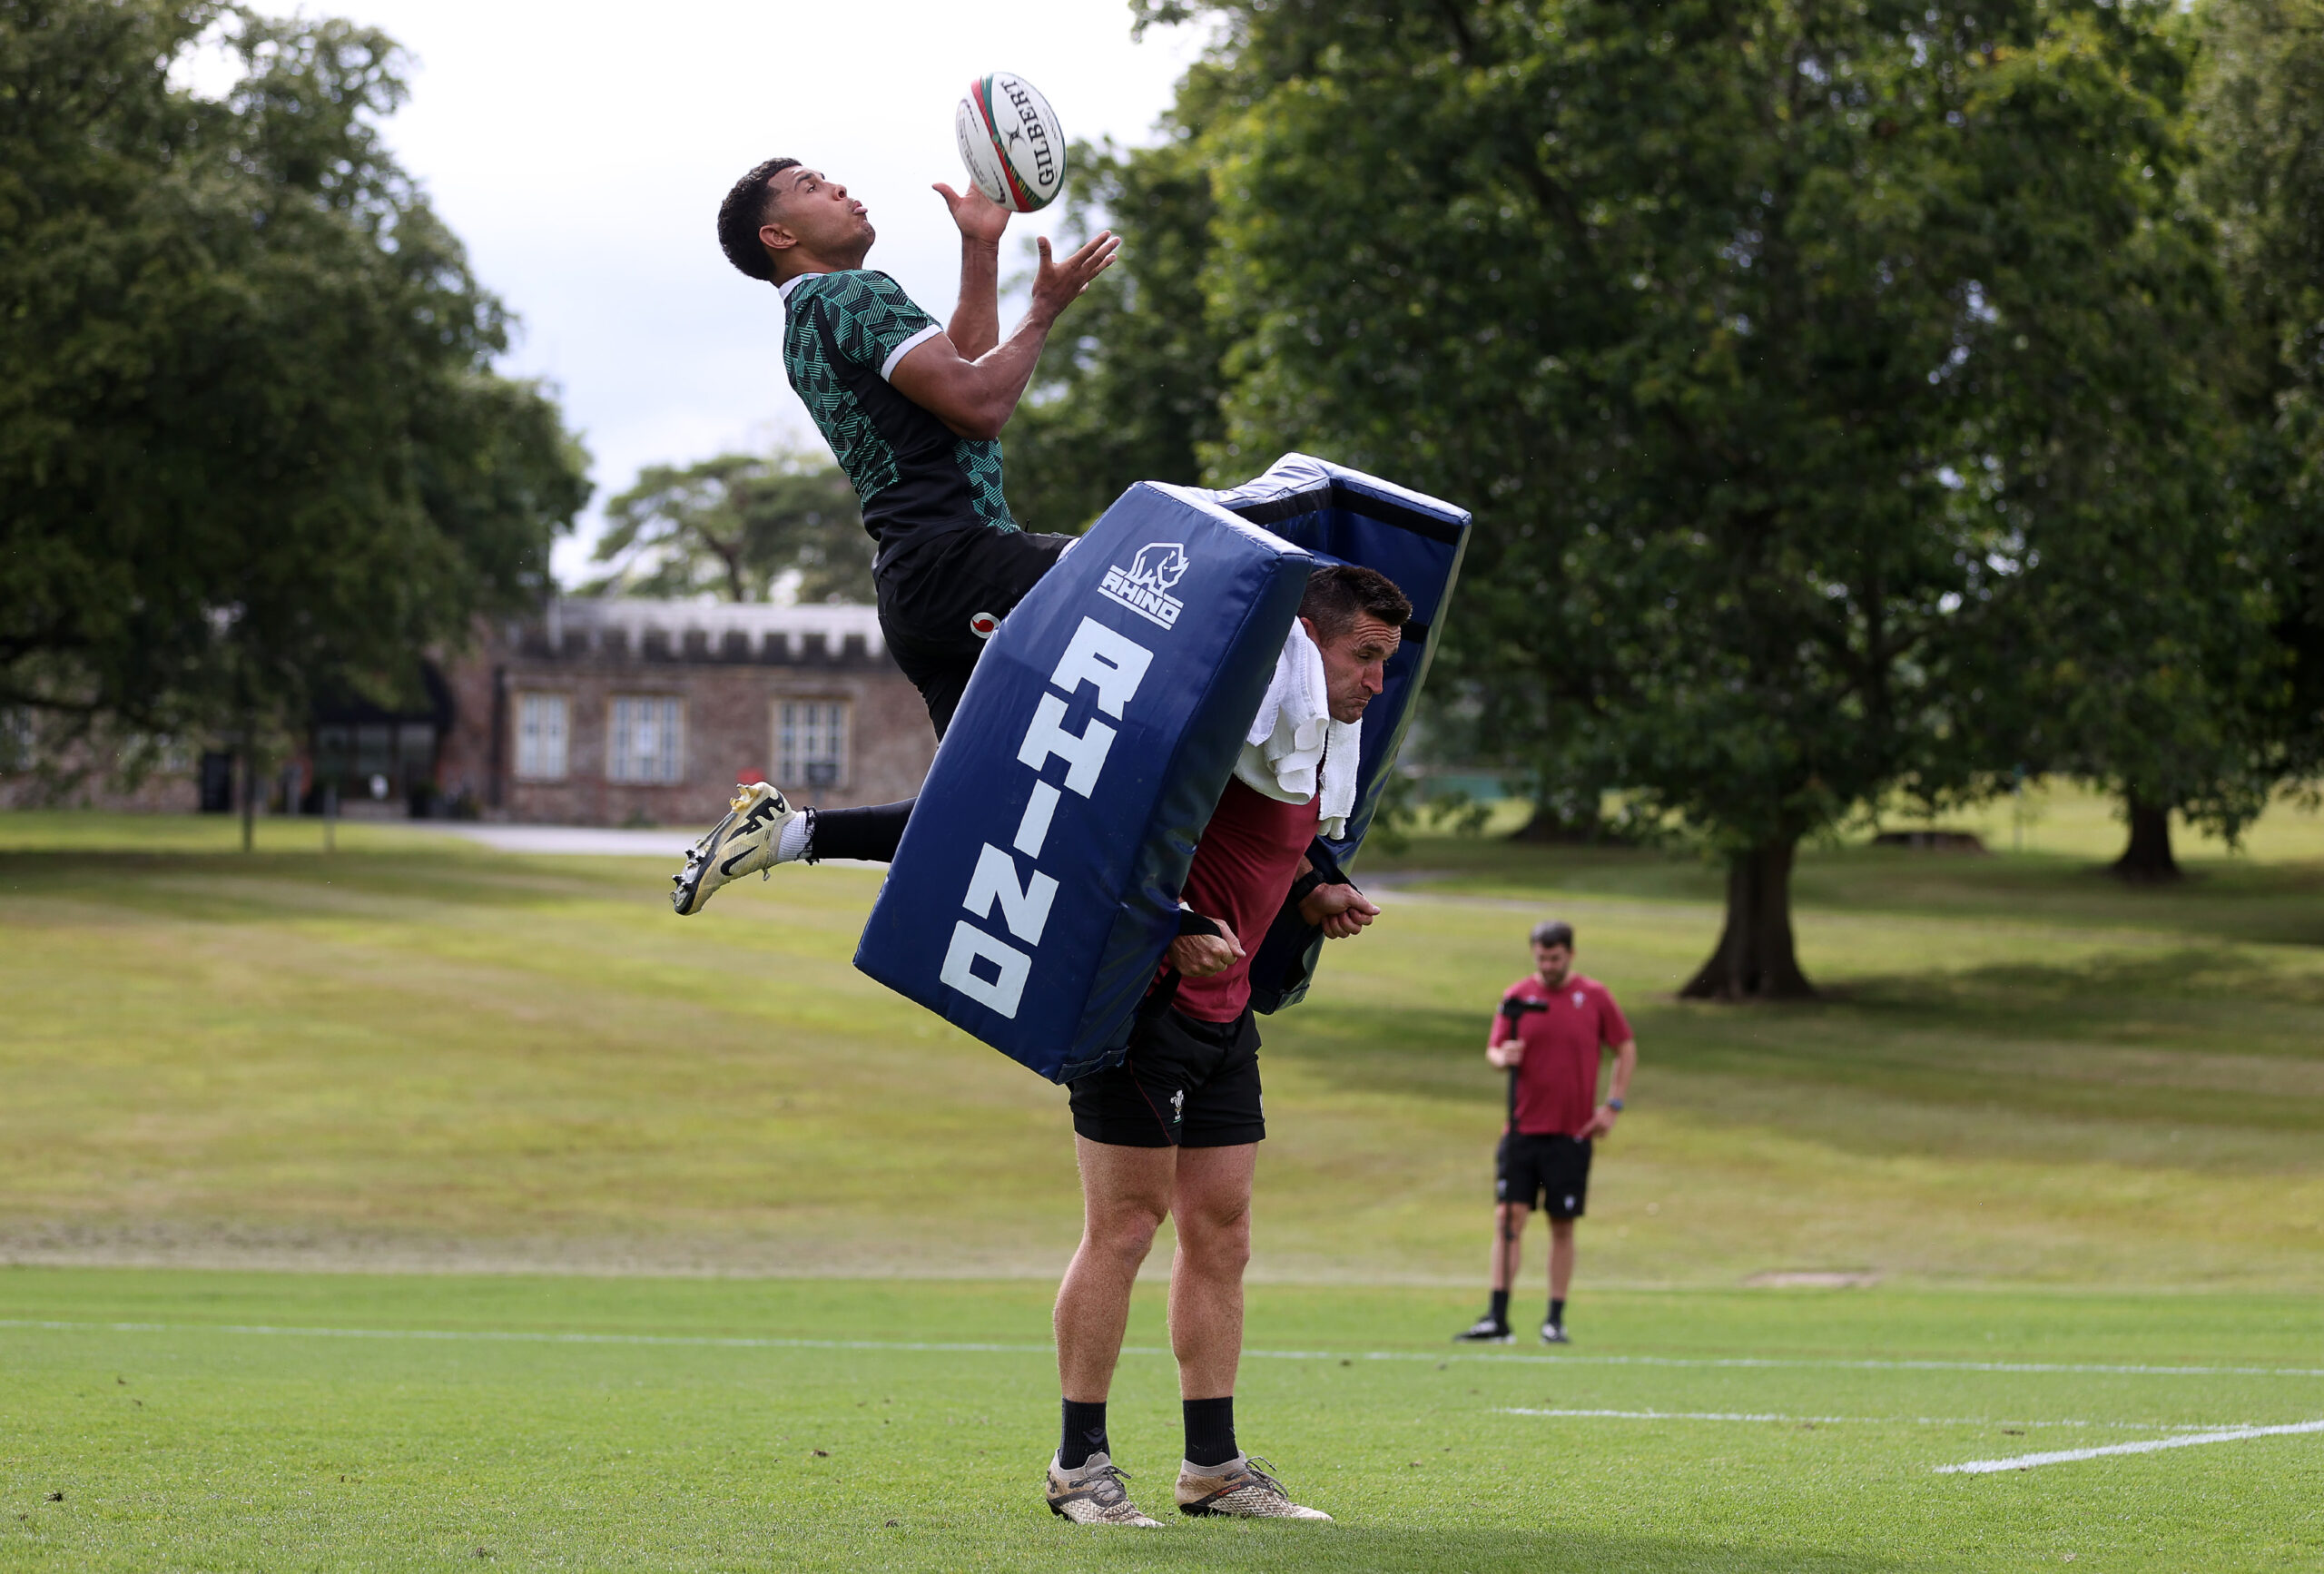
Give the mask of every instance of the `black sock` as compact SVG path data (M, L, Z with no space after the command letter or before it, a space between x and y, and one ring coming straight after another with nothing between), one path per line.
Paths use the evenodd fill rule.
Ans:
M1185 1459L1194 1465L1206 1467L1226 1464L1240 1454L1235 1438L1232 1395L1216 1398L1182 1402L1186 1439Z
M1092 1453L1110 1452L1107 1431L1107 1402L1086 1403L1067 1399L1062 1401L1062 1432L1059 1457L1059 1468L1070 1471L1083 1466Z
M1507 1290L1493 1290L1492 1295L1490 1316L1497 1327L1507 1327L1510 1294Z
M811 810L806 861L837 858L885 862L891 861L916 799L881 805L836 810Z
M1565 1303L1564 1298L1553 1298L1549 1301L1548 1321L1554 1324L1562 1325Z

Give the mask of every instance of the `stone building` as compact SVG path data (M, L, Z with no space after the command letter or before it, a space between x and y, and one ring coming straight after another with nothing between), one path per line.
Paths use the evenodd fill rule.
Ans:
M321 813L330 787L338 812L351 818L461 817L565 824L707 826L723 812L737 780L771 779L801 802L825 808L888 802L916 793L936 743L922 700L887 652L873 608L857 605L781 606L608 598L554 599L537 618L481 627L468 650L423 665L409 708L387 709L358 701L319 703L296 758L267 760L256 793L261 812ZM0 809L54 802L112 810L227 812L239 809L243 782L232 755L196 744L161 751L157 765L131 786L105 766L113 751L85 749L63 763L83 765L61 794L37 766L34 739L0 713Z
M806 803L832 807L892 801L916 793L936 744L922 700L887 652L872 607L705 604L615 598L553 600L537 621L502 625L444 669L450 713L435 746L433 782L443 804L491 820L577 824L706 824L722 811L737 781L762 775Z

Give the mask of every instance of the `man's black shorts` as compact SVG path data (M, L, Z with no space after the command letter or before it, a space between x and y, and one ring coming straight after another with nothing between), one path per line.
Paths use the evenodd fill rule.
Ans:
M903 673L921 693L940 738L947 728L991 629L980 620L1004 618L1077 538L970 526L901 544L874 575L878 613L885 642Z
M1540 1205L1551 1220L1578 1218L1585 1213L1592 1142L1556 1134L1535 1135L1510 1132L1503 1135L1497 1154L1497 1200L1523 1205L1529 1211Z
M1099 1144L1138 1147L1215 1147L1256 1143L1265 1136L1257 1051L1260 1042L1252 1013L1246 1009L1234 1023L1210 1023L1168 1009L1137 1021L1124 1060L1111 1068L1077 1079L1068 1086L1076 1134Z

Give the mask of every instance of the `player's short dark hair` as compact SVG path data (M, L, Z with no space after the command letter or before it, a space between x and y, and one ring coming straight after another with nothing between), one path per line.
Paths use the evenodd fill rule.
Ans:
M1318 635L1329 639L1345 634L1365 615L1399 629L1410 620L1413 608L1406 596L1388 577L1375 570L1350 564L1334 564L1318 568L1311 574L1298 611L1315 624Z
M773 176L801 162L796 158L776 157L757 164L734 184L720 204L717 220L718 243L729 261L744 275L761 281L772 281L772 264L758 237L759 229L766 222L773 198L768 183Z
M1536 948L1562 947L1570 950L1574 949L1574 932L1571 925L1562 920L1548 920L1536 924L1530 932L1530 943Z

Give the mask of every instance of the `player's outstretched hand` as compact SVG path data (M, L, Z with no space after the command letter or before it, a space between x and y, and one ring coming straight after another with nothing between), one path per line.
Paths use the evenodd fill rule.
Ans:
M937 182L931 188L944 199L959 229L965 238L997 244L1001 238L1010 217L1010 211L991 200L971 182L965 192L956 192L946 183Z
M1212 976L1231 967L1245 955L1238 939L1227 926L1215 920L1219 932L1215 935L1181 935L1172 942L1167 951L1170 963L1184 978L1196 979Z
M1376 919L1381 910L1350 884L1319 885L1300 902L1301 916L1308 923L1319 926L1327 939L1351 938Z
M1094 237L1061 261L1053 259L1051 244L1047 236L1037 239L1039 264L1031 291L1033 310L1049 314L1052 319L1087 289L1096 277L1113 262L1121 241L1108 230Z

